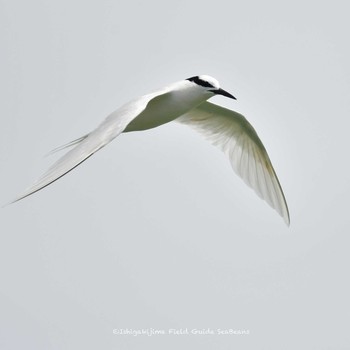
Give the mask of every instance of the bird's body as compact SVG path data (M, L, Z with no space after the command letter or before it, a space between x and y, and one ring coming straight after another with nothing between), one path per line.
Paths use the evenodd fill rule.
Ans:
M140 131L150 129L175 120L192 127L204 135L215 144L221 147L223 151L227 153L234 169L254 191L280 213L288 225L289 223L289 215L287 205L280 185L266 151L254 129L242 115L206 101L211 97L218 94L235 99L232 95L221 89L218 82L213 78L204 75L194 77L168 85L164 88L131 101L111 114L92 132L60 148L75 146L62 157L35 183L23 194L14 201L22 199L36 192L52 183L76 167L123 132Z
M193 87L193 84L188 81L182 81L170 85L163 89L149 95L142 97L149 100L146 110L145 108L142 112L128 124L124 132L133 131L138 131L150 129L172 121L204 101L211 96L200 95Z

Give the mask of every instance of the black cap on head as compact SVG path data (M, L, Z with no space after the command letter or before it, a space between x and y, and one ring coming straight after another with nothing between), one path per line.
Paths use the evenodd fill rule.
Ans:
M209 76L205 75L202 75L198 76L194 76L190 78L186 79L200 86L213 93L214 94L222 95L236 100L236 98L225 90L221 89L217 80Z
M196 76L192 77L185 80L191 81L203 87L211 88L215 88L212 84L205 80L200 78L200 76Z

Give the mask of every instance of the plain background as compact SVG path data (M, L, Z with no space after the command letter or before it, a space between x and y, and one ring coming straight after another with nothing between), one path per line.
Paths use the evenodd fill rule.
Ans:
M284 189L291 215L290 228L233 173L225 156L191 130L172 123L150 131L123 135L67 176L34 196L0 210L0 349L299 349L350 350L349 273L349 186L350 46L349 6L347 1L144 1L0 0L0 35L1 201L5 204L27 187L60 155L41 157L53 148L89 132L108 114L129 100L175 81L199 74L208 74L218 78L222 87L238 97L237 102L217 96L211 101L244 113L254 126L265 144ZM122 336L112 334L115 328L148 329L250 329L250 335L154 336Z

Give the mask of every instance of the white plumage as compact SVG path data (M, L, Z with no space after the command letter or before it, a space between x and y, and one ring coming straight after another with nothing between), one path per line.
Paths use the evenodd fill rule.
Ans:
M220 88L218 81L210 76L197 76L174 83L160 90L133 100L111 114L92 132L56 150L75 146L51 166L48 171L14 201L20 200L42 189L66 174L106 145L123 132L138 131L150 129L171 121L175 120L193 128L205 136L208 140L222 149L228 156L234 170L245 182L252 189L282 216L288 226L290 221L287 204L281 187L266 150L254 129L244 116L238 113L211 103L207 102L210 97L219 94L235 99L232 95Z

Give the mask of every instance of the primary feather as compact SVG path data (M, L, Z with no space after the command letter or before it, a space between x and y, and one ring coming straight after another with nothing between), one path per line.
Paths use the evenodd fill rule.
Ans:
M90 133L58 149L63 149L75 145L75 147L69 151L55 162L37 181L22 194L10 203L18 201L40 190L49 185L68 173L110 142L121 133L122 133L129 123L144 111L148 104L153 100L167 93L167 90L165 89L154 93L143 96L126 104L122 107L109 115L97 128Z
M205 101L176 120L193 128L202 134L215 145L222 149L228 156L234 170L245 182L250 187L273 208L282 216L288 226L290 222L289 213L286 201L280 184L265 148L254 129L244 116L238 113L233 111Z

